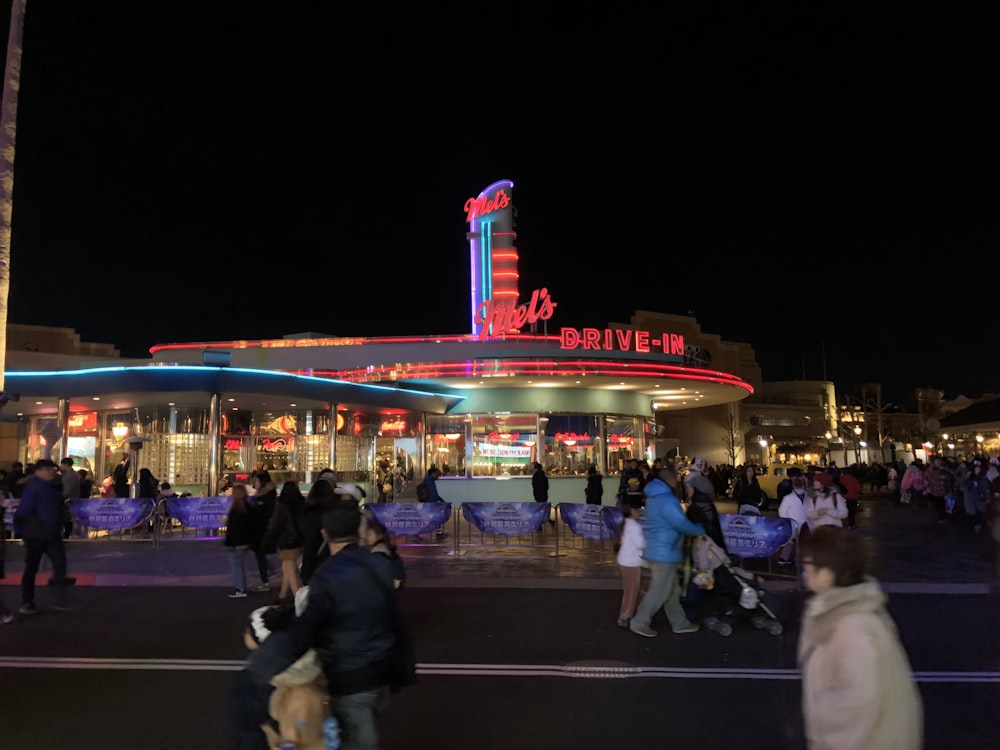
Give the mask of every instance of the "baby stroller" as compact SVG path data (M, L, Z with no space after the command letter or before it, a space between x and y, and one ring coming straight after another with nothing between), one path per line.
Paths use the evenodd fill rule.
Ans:
M765 594L760 578L753 573L732 565L729 556L708 535L696 538L692 548L692 563L695 571L694 584L710 592L712 612L702 621L706 627L722 636L731 636L736 620L748 619L756 629L766 629L769 634L777 636L783 632L783 627L773 612L761 601Z

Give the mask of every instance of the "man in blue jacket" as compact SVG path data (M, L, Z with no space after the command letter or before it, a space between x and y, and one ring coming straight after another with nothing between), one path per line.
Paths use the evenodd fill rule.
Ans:
M27 482L14 518L15 531L21 535L25 549L25 559L21 585L22 605L18 611L23 615L36 614L39 610L35 604L35 579L43 554L48 557L52 565L51 585L57 587L58 599L53 608L65 609L65 586L70 585L75 581L66 576L67 562L63 540L63 491L56 464L47 458L36 461L34 474Z
M658 633L649 626L654 613L662 606L674 633L690 633L699 630L698 625L689 621L680 602L680 585L678 569L683 560L685 535L700 536L706 533L703 526L692 522L686 517L676 493L679 484L676 472L671 468L661 468L654 479L648 482L643 489L645 497L645 556L650 568L650 580L649 587L629 625L632 632L645 637L655 637Z

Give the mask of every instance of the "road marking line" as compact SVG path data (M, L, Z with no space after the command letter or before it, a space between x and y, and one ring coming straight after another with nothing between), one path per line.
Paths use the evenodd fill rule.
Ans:
M417 663L418 675L432 676L536 676L597 679L654 678L769 680L800 680L800 672L795 669L727 668L690 668L643 666L600 666L492 664ZM165 671L239 671L246 663L242 660L87 658L81 657L0 657L0 668L31 669L75 669ZM913 674L917 682L940 683L1000 683L1000 671L986 672L960 671L918 671Z

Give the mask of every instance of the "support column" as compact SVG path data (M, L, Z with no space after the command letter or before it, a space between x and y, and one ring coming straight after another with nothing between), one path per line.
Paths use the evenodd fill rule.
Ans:
M209 432L209 449L208 496L216 496L219 492L220 443L221 423L221 394L213 393L210 400L208 434Z
M328 465L331 470L337 471L336 448L338 413L338 405L334 403L330 403L330 425Z
M59 441L58 460L65 458L68 454L68 430L69 408L69 399L64 397L60 397L57 403L57 419L61 434Z

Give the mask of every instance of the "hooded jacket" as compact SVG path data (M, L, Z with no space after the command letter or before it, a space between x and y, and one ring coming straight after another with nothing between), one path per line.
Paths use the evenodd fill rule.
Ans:
M645 535L645 557L649 562L668 563L680 563L684 560L683 547L685 535L700 536L706 533L704 526L692 522L686 517L678 499L669 486L657 477L646 484L643 491L646 498L644 527Z
M802 700L808 749L815 750L920 750L923 740L923 712L920 694L915 684L908 658L899 639L895 625L885 608L886 598L878 582L872 578L853 586L833 587L812 597L806 604L798 647L798 659L803 681Z

